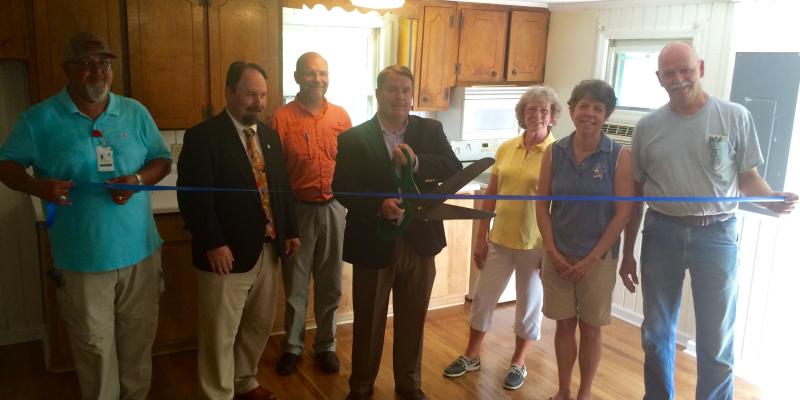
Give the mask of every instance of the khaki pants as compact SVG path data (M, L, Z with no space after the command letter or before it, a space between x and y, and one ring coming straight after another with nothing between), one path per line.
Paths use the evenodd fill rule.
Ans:
M286 334L283 343L283 351L297 355L303 352L309 281L313 273L314 283L314 313L316 325L314 352L335 351L335 331L336 325L335 314L340 304L342 280L342 245L344 226L345 208L334 200L324 205L295 204L300 230L302 246L299 251L282 269L284 290L286 294L285 325Z
M160 295L163 290L163 276L161 268L161 252L157 249L153 254L134 265L116 270L103 272L78 272L59 269L55 273L60 281L57 296L66 325L83 399L146 399L149 393L151 377L151 349L156 333Z
M412 390L421 388L421 362L425 319L436 272L433 257L420 257L401 238L396 240L393 259L387 267L380 269L354 265L353 274L353 302L354 314L352 360L352 373L349 381L351 392L366 393L371 389L378 373L383 347L389 296L391 291L393 298L394 327L393 367L396 390Z
M228 274L224 276L211 272L198 271L198 372L203 399L230 399L236 394L246 393L260 385L256 377L258 363L269 337L274 320L279 272L278 261L274 243L267 243L254 267L249 272Z

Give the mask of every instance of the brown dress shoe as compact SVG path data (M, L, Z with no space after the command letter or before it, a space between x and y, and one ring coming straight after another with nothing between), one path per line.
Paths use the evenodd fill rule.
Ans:
M259 386L246 393L236 395L233 399L242 400L276 400L279 398L269 389Z

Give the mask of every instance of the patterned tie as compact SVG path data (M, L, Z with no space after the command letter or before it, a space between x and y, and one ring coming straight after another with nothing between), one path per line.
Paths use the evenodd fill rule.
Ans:
M264 161L256 143L256 138L255 131L250 128L245 128L244 132L247 138L246 143L247 151L250 161L256 184L260 192L262 207L268 220L265 235L274 240L276 236L275 230L270 202L268 183Z

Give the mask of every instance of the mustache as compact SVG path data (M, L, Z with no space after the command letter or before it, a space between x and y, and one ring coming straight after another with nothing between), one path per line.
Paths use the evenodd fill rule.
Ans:
M686 88L691 86L694 83L691 81L685 81L669 86L668 89L670 91L677 90Z

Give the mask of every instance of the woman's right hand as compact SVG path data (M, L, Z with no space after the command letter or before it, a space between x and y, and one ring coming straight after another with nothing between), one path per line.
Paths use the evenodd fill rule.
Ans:
M480 271L483 267L484 263L488 253L488 239L479 237L475 241L473 245L473 258L476 264L476 266Z
M549 246L546 250L547 255L557 268L560 274L563 274L568 271L572 268L572 266L558 249L554 247L549 249Z

